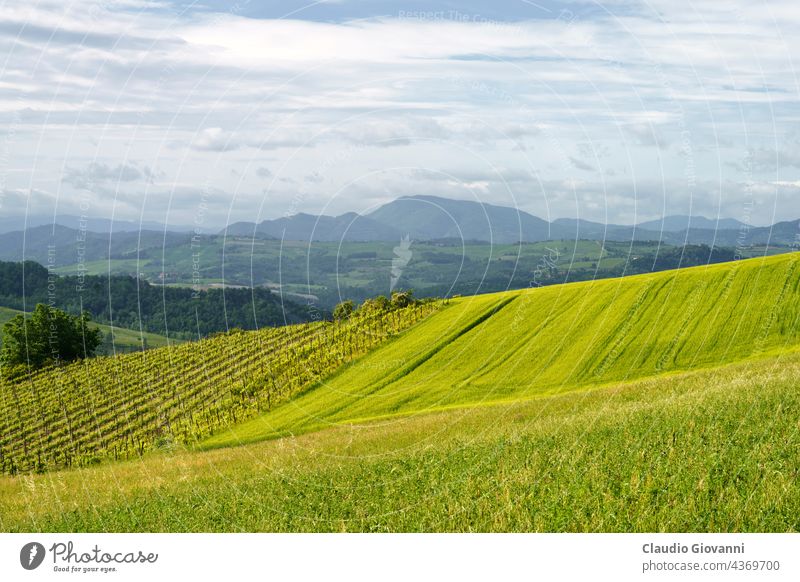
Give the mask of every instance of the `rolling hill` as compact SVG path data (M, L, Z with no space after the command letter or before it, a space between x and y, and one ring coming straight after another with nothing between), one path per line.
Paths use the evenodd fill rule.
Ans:
M0 527L5 530L124 531L791 531L800 530L800 444L797 421L800 416L800 257L791 254L711 266L456 299L435 306L387 334L362 335L375 327L354 321L350 333L319 342L297 337L293 350L324 350L304 362L312 362L343 338L374 337L346 364L331 364L313 378L278 396L258 375L260 356L231 351L235 345L258 343L258 332L214 338L206 349L166 349L148 377L212 352L219 355L208 369L237 368L231 362L249 362L255 390L244 409L257 412L257 402L276 397L268 412L221 430L185 450L162 429L161 440L173 444L145 449L142 459L40 476L0 478ZM233 403L240 380L218 372L198 386ZM141 401L167 402L170 388L193 385L189 369L162 378L165 390ZM0 424L5 434L42 416L35 408L24 423L8 414ZM100 365L122 378L126 367L105 358ZM14 395L4 387L5 409L20 412L8 403ZM197 402L187 397L182 406L197 411ZM46 383L39 382L32 394L43 394ZM39 443L51 442L39 427ZM205 416L195 412L185 427ZM138 417L127 408L128 424ZM80 375L70 380L79 391ZM58 446L71 440L67 431Z
M137 460L51 474L0 478L0 531L76 532L255 532L259 531L392 532L551 532L797 532L800 528L800 484L797 419L800 414L800 353L608 386L593 390L488 406L459 409L353 426L339 426L307 435L203 452L173 450Z
M39 371L19 381L0 380L0 472L13 474L97 463L104 459L125 459L159 447L191 443L239 420L246 419L293 396L435 310L437 303L426 303L403 308L356 313L346 321L333 323L325 321L245 332L238 329L196 342L111 357L101 356Z
M359 362L286 406L206 441L206 446L218 446L307 431L345 422L357 424L363 420L554 394L567 390L718 365L766 354L800 344L800 258L795 254L615 279L577 283L457 299L398 340L376 350Z

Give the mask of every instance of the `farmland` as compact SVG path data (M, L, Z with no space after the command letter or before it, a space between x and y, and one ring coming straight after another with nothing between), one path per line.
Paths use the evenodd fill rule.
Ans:
M13 473L98 463L104 459L122 459L141 454L155 447L168 448L178 444L190 443L214 433L218 429L264 411L311 386L320 379L434 311L437 304L429 303L395 310L353 315L347 322L321 322L246 332L237 329L202 341L111 357L99 357L42 370L21 381L0 380L0 469Z
M800 353L783 356L489 406L468 407L353 426L340 426L301 436L203 452L174 451L148 455L141 460L47 474L0 479L0 531L360 531L800 531L800 426Z
M343 324L314 324L217 336L202 343L143 353L160 355L140 382L118 392L113 401L126 414L115 431L134 426L133 444L118 462L0 478L0 526L4 531L800 531L800 391L800 265L796 253L689 269L462 298L417 306L404 317L377 324L364 313ZM62 426L58 448L52 444L34 412L22 423L6 412L3 434L29 426L27 445L51 454L47 467L71 465L52 452L69 443L102 443L85 431L79 441ZM26 407L55 419L62 404L43 409L33 398L53 383L53 370L48 381L33 381ZM106 378L120 376L135 360L99 359ZM262 372L277 360L293 363L275 384ZM125 411L126 394L143 394L147 385L157 387L137 404L138 416ZM352 345L350 357L327 356L331 345ZM285 349L270 348L274 333L286 334ZM4 386L4 411L20 411L9 402L10 387ZM71 395L80 394L80 376L74 374ZM313 339L318 328L334 334L326 340ZM39 468L29 451L29 469ZM172 410L166 423L159 410ZM182 398L170 399L175 386Z
M195 284L197 276L202 285L227 285L266 286L282 293L287 299L309 298L327 310L343 299L361 300L388 292L396 242L317 242L208 236L194 246L189 243L142 251L135 260L118 258L80 265L91 274L121 274L141 277L151 282L187 286ZM639 240L626 242L581 240L563 240L517 244L492 244L473 241L440 240L436 241L410 241L410 257L399 278L399 287L414 289L419 296L468 295L526 288L534 277L542 285L610 277L732 260L735 250L698 246L680 247ZM741 251L746 257L786 251L784 247L752 248ZM64 275L76 275L77 265L64 265L55 270Z
M416 328L401 341L379 348L347 370L287 406L210 439L205 446L219 446L309 430L343 422L556 393L566 389L670 373L726 363L775 352L800 343L800 273L797 254L609 280L579 283L458 299Z

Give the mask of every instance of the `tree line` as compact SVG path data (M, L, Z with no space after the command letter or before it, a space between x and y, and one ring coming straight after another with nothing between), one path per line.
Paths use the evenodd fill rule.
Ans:
M39 263L28 261L24 263L12 262L0 262L0 306L29 311L39 302L60 309L72 315L79 315L86 311L94 321L133 329L137 329L183 339L194 339L235 327L247 330L324 319L330 314L310 306L284 300L266 288L237 288L198 290L185 287L171 287L156 285L134 277L118 275L55 276Z

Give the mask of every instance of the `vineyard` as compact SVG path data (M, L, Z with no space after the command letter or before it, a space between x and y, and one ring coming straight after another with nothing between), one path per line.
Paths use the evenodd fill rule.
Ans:
M219 429L266 411L317 383L326 376L435 311L442 304L431 301L398 309L355 312L349 319L333 323L325 321L245 332L236 330L197 342L112 357L102 357L44 370L16 383L0 380L0 469L9 474L94 464L108 458L123 459L141 455L152 449L191 443L214 434Z
M389 311L362 308L343 323L319 323L220 336L202 342L51 370L18 387L3 385L0 422L5 471L35 473L0 477L0 529L7 531L703 531L798 531L800 527L800 390L800 254L787 255L654 274L469 297ZM36 469L67 465L80 468L38 475ZM84 467L107 457L136 460Z

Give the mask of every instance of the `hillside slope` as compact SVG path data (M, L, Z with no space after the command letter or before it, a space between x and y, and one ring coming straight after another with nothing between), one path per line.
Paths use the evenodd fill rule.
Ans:
M220 428L252 416L283 401L410 326L436 309L434 302L386 311L354 314L348 321L333 323L325 321L245 332L233 331L196 342L113 357L99 357L41 371L15 382L0 379L0 472L17 473L93 464L105 458L120 459L141 455L154 448L170 448L208 436Z
M800 277L800 256L794 254L610 280L587 282L458 299L392 343L384 345L328 381L266 415L207 440L205 447L223 446L316 429L339 423L357 423L374 418L552 394L581 387L713 366L780 351L800 343Z
M760 360L613 385L602 389L400 418L353 427L342 426L300 436L205 452L170 451L139 460L44 475L0 476L0 531L105 531L132 532L351 531L364 532L419 531L800 532L800 435L797 424L800 413L800 351Z

